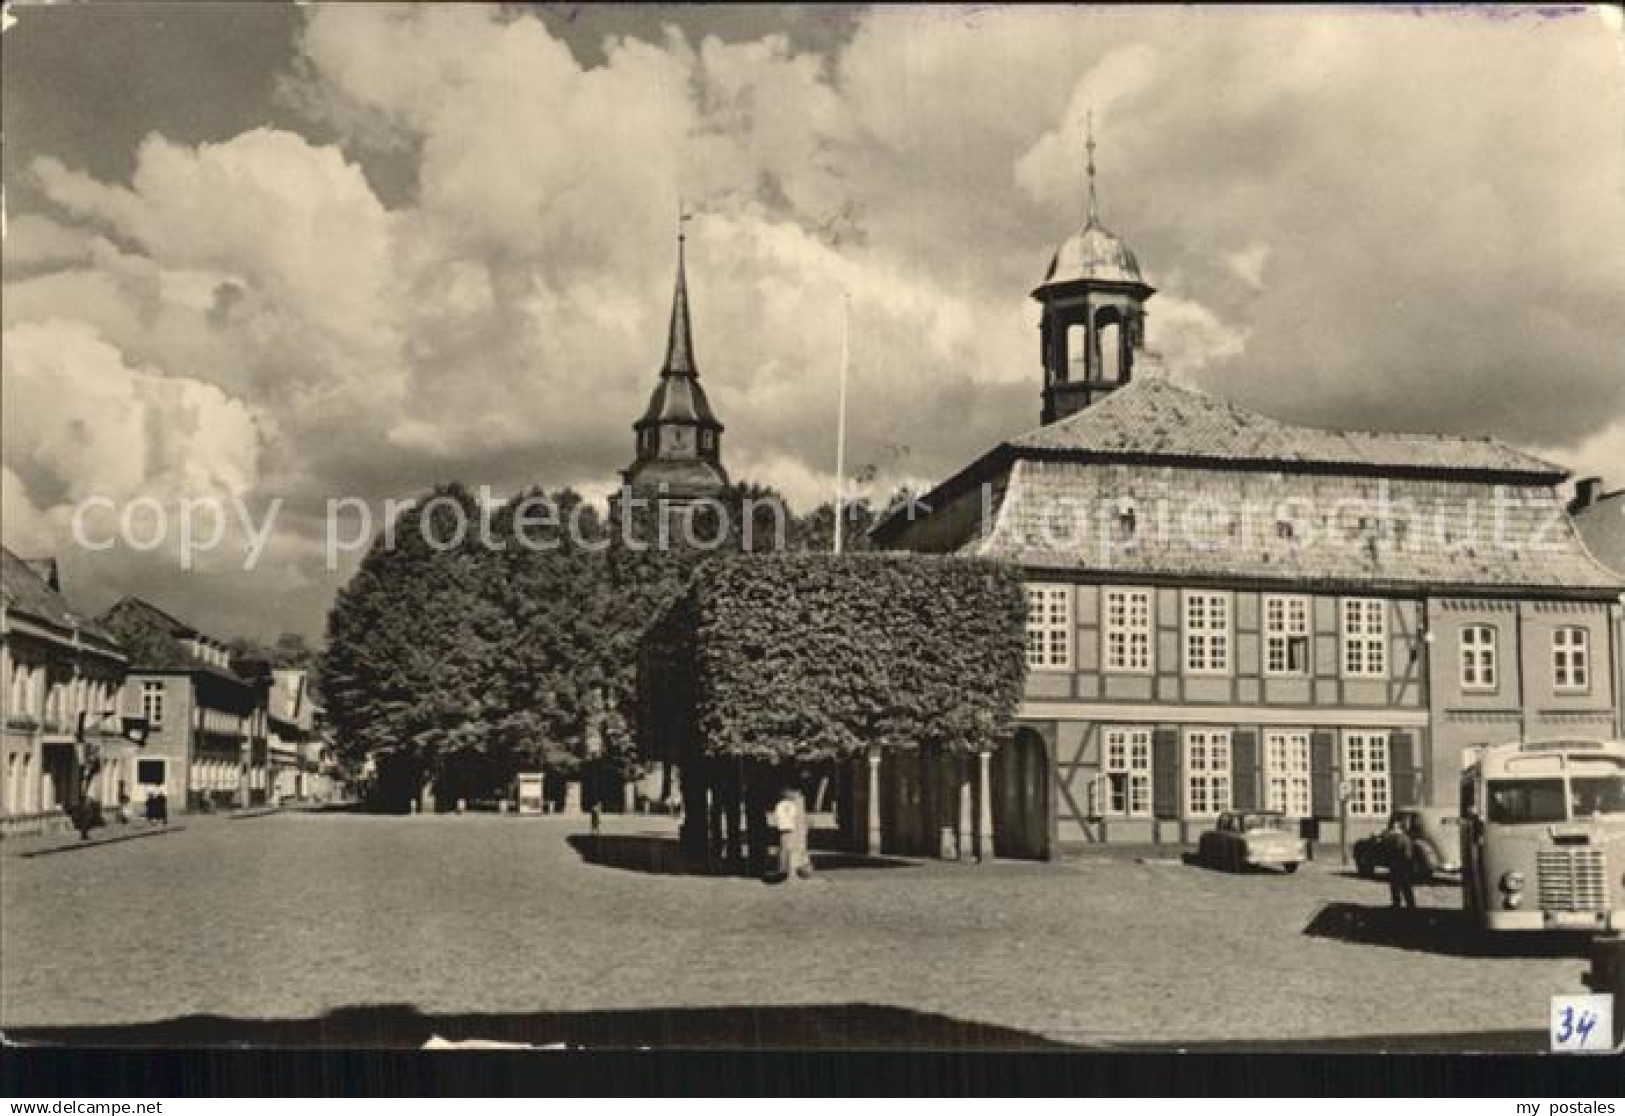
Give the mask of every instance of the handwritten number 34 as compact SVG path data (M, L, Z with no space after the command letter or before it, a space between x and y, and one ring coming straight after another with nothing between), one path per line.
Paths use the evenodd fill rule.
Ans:
M1577 1035L1581 1046L1585 1044L1596 1024L1596 1015L1590 1011L1581 1012L1577 1023L1575 1008L1570 1006L1564 1009L1556 1038L1559 1043L1567 1043Z

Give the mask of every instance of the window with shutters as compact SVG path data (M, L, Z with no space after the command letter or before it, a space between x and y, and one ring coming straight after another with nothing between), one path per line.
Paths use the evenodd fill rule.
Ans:
M1387 643L1386 602L1380 599L1347 598L1342 601L1342 654L1343 676L1349 678L1381 678L1387 675Z
M1106 728L1103 734L1103 773L1100 785L1099 813L1105 816L1149 817L1151 813L1152 757L1152 735L1149 729L1127 728Z
M142 694L142 715L151 728L159 728L163 725L164 705L164 683L160 681L148 681L143 683Z
M1151 591L1134 589L1106 589L1104 593L1104 662L1106 671L1126 673L1148 673L1152 670Z
M1348 810L1351 817L1386 817L1391 810L1392 792L1389 736L1386 732L1352 731L1344 734L1344 778L1348 788Z
M1230 670L1231 600L1227 593L1186 592L1183 596L1185 659L1185 672L1192 674L1227 674Z
M1231 733L1227 730L1192 729L1185 732L1185 814L1191 817L1211 816L1230 809L1233 782Z
M1553 634L1554 685L1557 690L1568 692L1583 692L1590 688L1588 634L1587 629L1579 627L1564 627L1556 630Z
M1263 601L1264 641L1264 674L1274 676L1306 676L1309 671L1310 637L1310 602L1308 597L1267 595Z
M1498 673L1497 654L1497 630L1489 625L1468 625L1462 629L1460 637L1460 685L1466 691L1489 692L1496 690Z
M1312 813L1311 782L1311 753L1310 736L1307 732L1273 731L1265 733L1264 761L1265 805L1267 809L1280 810L1290 816L1309 817Z
M1026 639L1026 655L1029 668L1040 670L1069 670L1072 664L1072 593L1069 585L1028 584L1026 588L1027 604Z

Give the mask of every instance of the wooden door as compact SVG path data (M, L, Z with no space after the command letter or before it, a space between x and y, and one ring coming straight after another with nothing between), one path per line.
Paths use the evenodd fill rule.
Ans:
M1046 745L1042 737L1031 728L1021 728L996 751L992 765L993 771L992 788L995 855L1002 858L1044 859L1048 856L1051 779Z

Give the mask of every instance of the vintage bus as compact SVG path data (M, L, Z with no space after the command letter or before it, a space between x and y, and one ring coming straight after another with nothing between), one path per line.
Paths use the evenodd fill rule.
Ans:
M1625 930L1625 743L1588 740L1552 740L1481 746L1465 755L1461 789L1462 888L1464 904L1488 930Z

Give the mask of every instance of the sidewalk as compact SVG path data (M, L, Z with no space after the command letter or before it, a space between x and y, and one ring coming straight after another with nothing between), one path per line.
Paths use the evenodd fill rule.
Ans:
M186 831L186 825L178 822L167 825L155 825L140 820L125 824L115 824L94 829L88 839L83 839L73 830L37 836L9 837L0 842L0 855L28 858L159 836Z

